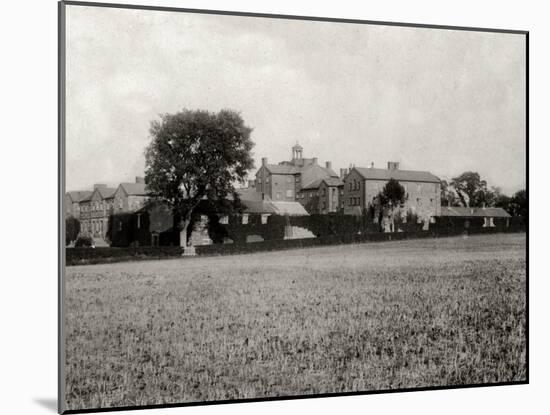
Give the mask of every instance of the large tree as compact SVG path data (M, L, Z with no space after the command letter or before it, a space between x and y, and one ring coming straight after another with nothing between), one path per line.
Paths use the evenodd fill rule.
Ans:
M450 184L454 189L460 200L461 205L467 207L479 207L487 203L487 182L481 179L479 173L469 171L461 174L460 176L453 178Z
M158 199L167 202L173 207L175 226L180 230L180 246L187 246L187 229L191 221L193 212L202 200L207 200L212 202L223 201L230 195L235 196L234 185L245 180L248 171L254 167L251 151L254 145L250 138L252 129L246 126L239 113L231 110L223 110L217 113L199 110L185 110L177 113L161 115L160 120L152 121L150 130L151 140L145 152L146 159L145 180L148 191Z

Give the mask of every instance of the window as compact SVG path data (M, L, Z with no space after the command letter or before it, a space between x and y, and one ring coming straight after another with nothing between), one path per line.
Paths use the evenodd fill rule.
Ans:
M261 224L267 224L267 219L268 221L269 214L262 214L261 217Z
M353 201L351 200L354 198L350 198L349 201L349 206L352 206Z
M269 177L268 176L265 180L265 181L267 185L270 181Z
M324 200L322 203L322 208L323 210L326 209L326 203Z
M140 229L140 225L141 219L140 221L141 214L137 214L137 228Z
M297 183L301 182L300 181L300 177L298 176L296 176L295 181Z
M326 196L326 188L323 188L322 192L322 196Z
M249 216L248 214L243 214L242 217L242 224L248 224Z
M286 182L288 183L292 183L292 176L287 176L286 178Z
M286 197L288 198L292 198L293 196L293 190L289 189L287 190L286 191Z
M122 221L119 221L119 231L122 231Z
M417 185L417 192L420 193L421 193L422 189L422 185L420 183L418 184Z
M351 192L352 188L352 183L350 180L349 185L349 189Z
M119 209L123 209L123 201L121 197L119 200Z
M420 198L418 198L416 199L417 203L418 206L422 206L422 202Z
M276 195L276 199L281 199L281 192L277 192Z
M222 224L228 224L228 217L229 216L225 215L221 217L219 223Z

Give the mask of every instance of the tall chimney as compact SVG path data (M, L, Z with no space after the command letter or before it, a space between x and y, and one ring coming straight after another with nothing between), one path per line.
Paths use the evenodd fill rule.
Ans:
M315 157L313 159L313 164L316 165L318 164L318 159L319 158Z
M135 183L142 183L144 184L145 182L144 177L136 176L135 179Z
M342 179L346 176L347 172L347 169L343 168L340 168L340 178L342 178Z
M374 168L374 162L371 162L371 164L370 168Z
M326 161L326 168L328 169L332 169L332 165L331 161Z
M94 191L96 189L106 188L108 186L105 184L94 184L93 187Z
M267 157L263 157L262 160L262 166L266 166L268 164L268 160Z

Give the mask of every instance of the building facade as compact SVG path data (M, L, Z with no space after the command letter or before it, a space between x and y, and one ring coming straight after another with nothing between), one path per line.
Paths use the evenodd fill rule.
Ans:
M80 234L89 236L101 242L106 240L109 223L109 218L113 213L133 212L142 208L148 199L145 189L145 184L144 179L140 177L136 177L135 183L122 183L116 188L111 188L104 184L94 184L93 191L81 192L67 192L66 197L67 213L70 205L70 213L79 219L80 223ZM73 202L79 197L79 202ZM78 212L78 216L74 215Z
M441 214L441 188L440 179L427 171L399 170L399 164L395 162L388 162L388 169L353 167L345 177L343 191L343 209L345 214L360 214L371 205L375 203L376 196L382 191L387 182L391 179L397 180L405 189L406 200L404 206L404 211L410 211L423 220L427 220Z
M297 197L299 202L303 204L307 211L311 214L324 214L342 212L342 209L340 200L342 200L344 183L340 178L334 177L328 177L330 178L319 179L303 188L299 191Z
M317 184L322 179L338 178L338 176L332 169L331 162L326 162L325 167L320 166L317 158L303 158L303 148L297 143L292 149L292 160L279 162L278 164L269 164L267 158L262 158L262 164L256 175L255 181L250 183L261 196L274 201L299 202L305 206L307 201L303 196L307 193L302 193L302 189L311 189L312 184Z

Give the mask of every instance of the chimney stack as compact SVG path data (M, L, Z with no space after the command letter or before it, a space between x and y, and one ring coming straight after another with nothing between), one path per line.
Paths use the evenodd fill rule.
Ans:
M332 169L332 165L330 161L326 161L326 168L328 169Z
M399 168L399 162L394 162L388 161L387 166L389 171L390 170L398 170Z
M144 184L145 182L144 177L136 176L135 179L135 183L140 183Z
M93 187L94 190L98 189L107 188L107 185L105 184L94 184Z
M343 178L347 175L347 169L343 168L340 168L340 178L344 179Z
M374 162L371 162L371 164L370 168L374 168Z
M267 157L263 157L262 160L262 166L266 166L268 164L268 160Z
M318 159L319 158L315 157L313 159L313 164L316 165L318 164Z

